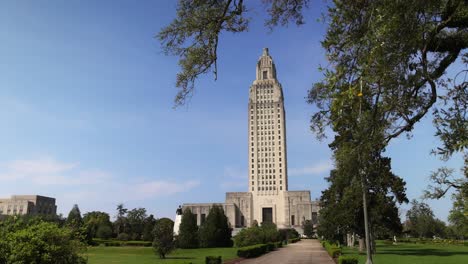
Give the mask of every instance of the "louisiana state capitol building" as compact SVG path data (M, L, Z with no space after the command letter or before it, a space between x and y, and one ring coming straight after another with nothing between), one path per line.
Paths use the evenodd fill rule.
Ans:
M196 216L198 225L203 223L213 205L221 205L233 228L249 227L255 222L259 224L263 222L273 222L280 228L293 227L300 230L303 220L311 220L316 224L319 206L317 201L311 201L310 191L292 191L288 190L286 127L284 100L282 86L278 80L275 64L266 47L257 63L256 70L256 77L249 90L248 113L248 192L227 192L225 203L183 203L182 210L189 208ZM177 234L178 228L176 217L175 230Z

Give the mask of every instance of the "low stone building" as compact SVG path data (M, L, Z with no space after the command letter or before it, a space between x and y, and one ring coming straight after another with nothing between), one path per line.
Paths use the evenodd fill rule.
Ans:
M57 207L55 203L55 198L48 197L37 195L14 195L7 199L0 199L0 215L56 215Z
M224 203L186 203L182 205L182 210L189 209L196 215L198 225L202 224L207 216L211 207L215 205L222 206L231 226L235 228L249 227L256 221L259 225L263 222L273 222L280 228L294 227L300 232L302 223L306 220L312 220L316 226L318 219L319 205L318 201L312 201L310 191L288 191L288 184L285 109L282 86L277 79L275 63L265 48L257 64L256 79L250 87L248 109L248 161L249 171L247 180L249 188L247 192L227 192ZM177 226L174 231L179 231Z

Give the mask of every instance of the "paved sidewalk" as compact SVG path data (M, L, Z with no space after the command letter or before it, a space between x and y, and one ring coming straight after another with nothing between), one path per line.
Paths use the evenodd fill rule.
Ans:
M335 264L333 260L323 248L318 240L304 239L299 242L285 246L285 247L269 253L260 257L251 259L247 259L239 263L242 264L308 264Z

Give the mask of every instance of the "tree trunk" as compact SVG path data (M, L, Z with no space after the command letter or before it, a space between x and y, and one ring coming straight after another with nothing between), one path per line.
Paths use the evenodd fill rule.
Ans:
M366 250L365 245L365 239L363 238L359 238L359 252L364 252Z

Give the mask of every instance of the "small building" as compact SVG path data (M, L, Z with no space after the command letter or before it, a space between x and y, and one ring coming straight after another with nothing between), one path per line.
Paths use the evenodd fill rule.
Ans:
M37 195L14 195L7 199L0 199L0 215L56 215L57 207L55 203L55 198L48 197Z

